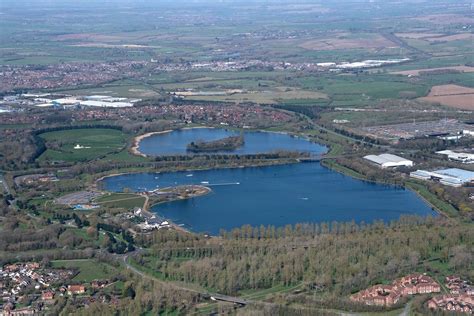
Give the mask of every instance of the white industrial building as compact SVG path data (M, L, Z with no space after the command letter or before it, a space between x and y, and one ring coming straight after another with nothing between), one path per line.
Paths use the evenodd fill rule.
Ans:
M470 136L474 136L474 131L470 130L463 130L462 133L463 135Z
M449 150L445 150L436 152L438 154L445 155L450 160L451 160L467 164L471 164L474 163L474 154L470 153L460 153Z
M98 101L106 99L111 98L111 96L105 95L91 95L87 96L82 97L86 100L91 100Z
M73 97L69 97L71 98L65 98L55 99L51 101L52 104L58 106L64 106L62 107L78 105L80 101Z
M114 102L100 101L92 100L88 100L86 101L82 101L81 100L80 105L84 106L99 107L112 107L116 108L131 107L133 106L133 104L129 102Z
M403 166L410 167L414 165L413 161L406 159L402 157L391 154L382 154L378 155L368 155L364 157L363 158L377 165L382 168L386 168Z
M90 95L88 96L72 96L55 99L37 98L33 100L38 103L33 104L38 107L62 107L62 108L78 106L78 105L92 107L100 107L115 108L132 107L134 103L141 101L141 99L130 99L122 97L114 97L106 95Z
M418 170L410 173L410 176L417 179L426 180L430 180L439 182L446 185L457 187L463 186L464 184L473 183L474 181L474 172L467 170L460 169L456 168L451 168L447 169L443 169L434 171Z

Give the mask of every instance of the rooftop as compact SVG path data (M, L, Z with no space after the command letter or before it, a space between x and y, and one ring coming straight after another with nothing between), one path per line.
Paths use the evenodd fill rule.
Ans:
M449 168L447 169L437 170L433 172L435 173L455 178L462 180L464 182L474 181L474 172L472 171L455 168Z
M384 164L390 163L394 163L411 162L411 161L402 157L391 154L390 154L384 153L386 154L374 155L368 155L363 157L363 158L381 165Z

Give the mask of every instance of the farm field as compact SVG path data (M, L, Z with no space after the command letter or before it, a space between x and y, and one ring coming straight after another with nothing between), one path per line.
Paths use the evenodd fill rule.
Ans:
M321 39L310 40L300 44L300 47L310 50L333 50L356 49L372 49L392 47L397 47L398 45L387 39L383 35L368 33L367 34L361 33L341 33L339 34L334 34L330 37Z
M306 90L302 90L288 87L278 87L272 90L254 91L250 91L219 96L200 96L194 95L186 97L186 99L199 100L224 101L237 102L248 102L248 101L257 103L268 104L283 103L288 100L309 100L316 101L319 99L326 99L328 98L326 94L319 92Z
M40 137L45 140L47 149L39 158L39 160L59 160L71 162L87 161L100 158L110 153L118 152L122 150L126 144L127 136L119 130L103 128L90 128L85 129L74 129L49 132L41 134Z
M448 106L455 108L469 110L474 110L474 88L465 87L456 85L449 84L445 85L436 86L432 87L428 96L420 98L421 100L429 102L442 104Z
M472 17L464 15L458 14L451 14L448 13L444 14L433 14L425 15L414 18L412 19L425 22L430 22L430 23L442 25L457 24L474 23L474 19Z
M154 90L154 88L142 82L133 80L122 80L102 85L99 87L88 88L70 89L61 90L61 92L74 95L92 95L97 94L115 96L119 97L134 98L151 98L159 96L160 94Z
M439 72L447 70L448 71L458 71L462 73L469 73L474 72L474 67L468 66L452 66L450 67L429 68L419 69L407 70L403 71L399 71L391 72L391 74L404 75L418 76L424 72L427 73Z

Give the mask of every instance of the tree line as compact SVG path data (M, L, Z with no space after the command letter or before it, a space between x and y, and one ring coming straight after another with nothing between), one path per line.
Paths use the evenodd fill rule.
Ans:
M244 226L221 234L222 238L208 239L204 236L182 237L176 232L156 232L147 241L151 246L151 251L146 254L138 255L135 259L138 263L160 273L167 279L195 283L229 294L235 294L242 290L251 289L264 289L279 285L292 285L300 283L314 284L338 295L348 295L379 281L421 269L425 272L432 272L436 269L429 264L428 260L436 259L458 273L472 274L473 244L474 233L470 227L456 224L441 218L418 219L412 216L387 225L380 222L369 224L343 223L301 224L293 226L289 225L282 228Z

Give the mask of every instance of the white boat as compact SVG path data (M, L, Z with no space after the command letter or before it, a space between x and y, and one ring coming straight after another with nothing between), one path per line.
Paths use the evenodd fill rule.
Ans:
M192 174L187 174L186 177L192 177L194 175Z
M201 181L201 184L209 184L209 182L207 181Z

